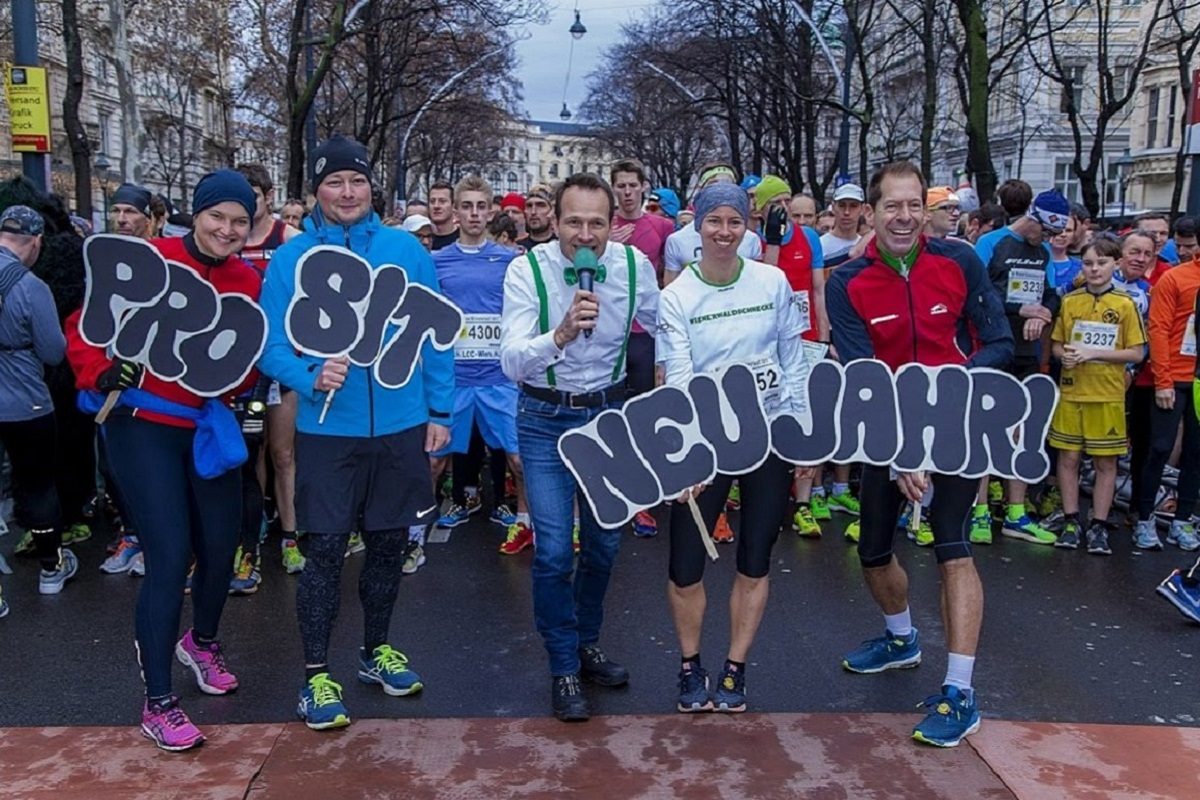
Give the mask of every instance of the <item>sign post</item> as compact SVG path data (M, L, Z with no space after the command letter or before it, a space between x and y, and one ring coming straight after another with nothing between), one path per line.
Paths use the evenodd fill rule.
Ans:
M45 70L39 66L36 0L11 0L13 37L13 52L15 65L6 70L6 86L13 136L13 150L22 153L23 174L43 192L48 190L48 160L45 154L50 152L49 100L47 91Z

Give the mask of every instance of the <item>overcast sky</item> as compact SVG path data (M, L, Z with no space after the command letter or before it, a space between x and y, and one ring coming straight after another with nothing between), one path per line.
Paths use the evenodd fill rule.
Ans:
M521 62L518 74L524 85L525 108L531 119L557 121L562 107L564 83L567 77L567 64L572 40L569 31L574 18L575 0L559 0L548 24L528 27L530 39L518 44L517 49ZM653 0L579 0L578 5L587 34L575 44L566 101L573 114L577 114L580 104L586 95L586 77L599 63L603 52L618 41L620 24L638 17L653 4Z

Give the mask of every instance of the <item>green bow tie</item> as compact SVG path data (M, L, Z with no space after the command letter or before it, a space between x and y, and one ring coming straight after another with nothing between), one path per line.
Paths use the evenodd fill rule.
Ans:
M564 268L564 280L568 286L575 286L578 282L578 272L576 267L572 264ZM595 283L604 283L606 276L606 268L603 263L599 263L594 278Z

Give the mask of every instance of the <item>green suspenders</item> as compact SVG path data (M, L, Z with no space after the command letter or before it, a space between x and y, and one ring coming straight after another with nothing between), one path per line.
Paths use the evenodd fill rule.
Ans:
M629 335L636 310L637 270L633 247L625 246L628 275L629 298L624 336L612 376L612 385L617 383L624 367ZM539 302L539 332L543 334L550 332L548 297L540 266L534 253L530 250L527 254L532 271ZM550 387L556 388L556 379L553 366L547 368L547 380Z

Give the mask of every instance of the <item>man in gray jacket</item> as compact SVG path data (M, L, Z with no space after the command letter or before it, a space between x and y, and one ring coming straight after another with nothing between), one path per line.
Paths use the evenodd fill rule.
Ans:
M11 206L0 215L0 443L8 454L12 467L15 508L18 523L32 533L41 567L39 590L42 594L57 594L79 568L75 555L61 547L60 506L55 485L54 458L56 431L52 400L44 379L44 366L59 363L65 355L66 341L59 324L54 299L47 285L28 270L40 256L44 223L40 214L26 206ZM0 617L8 610L0 598Z

